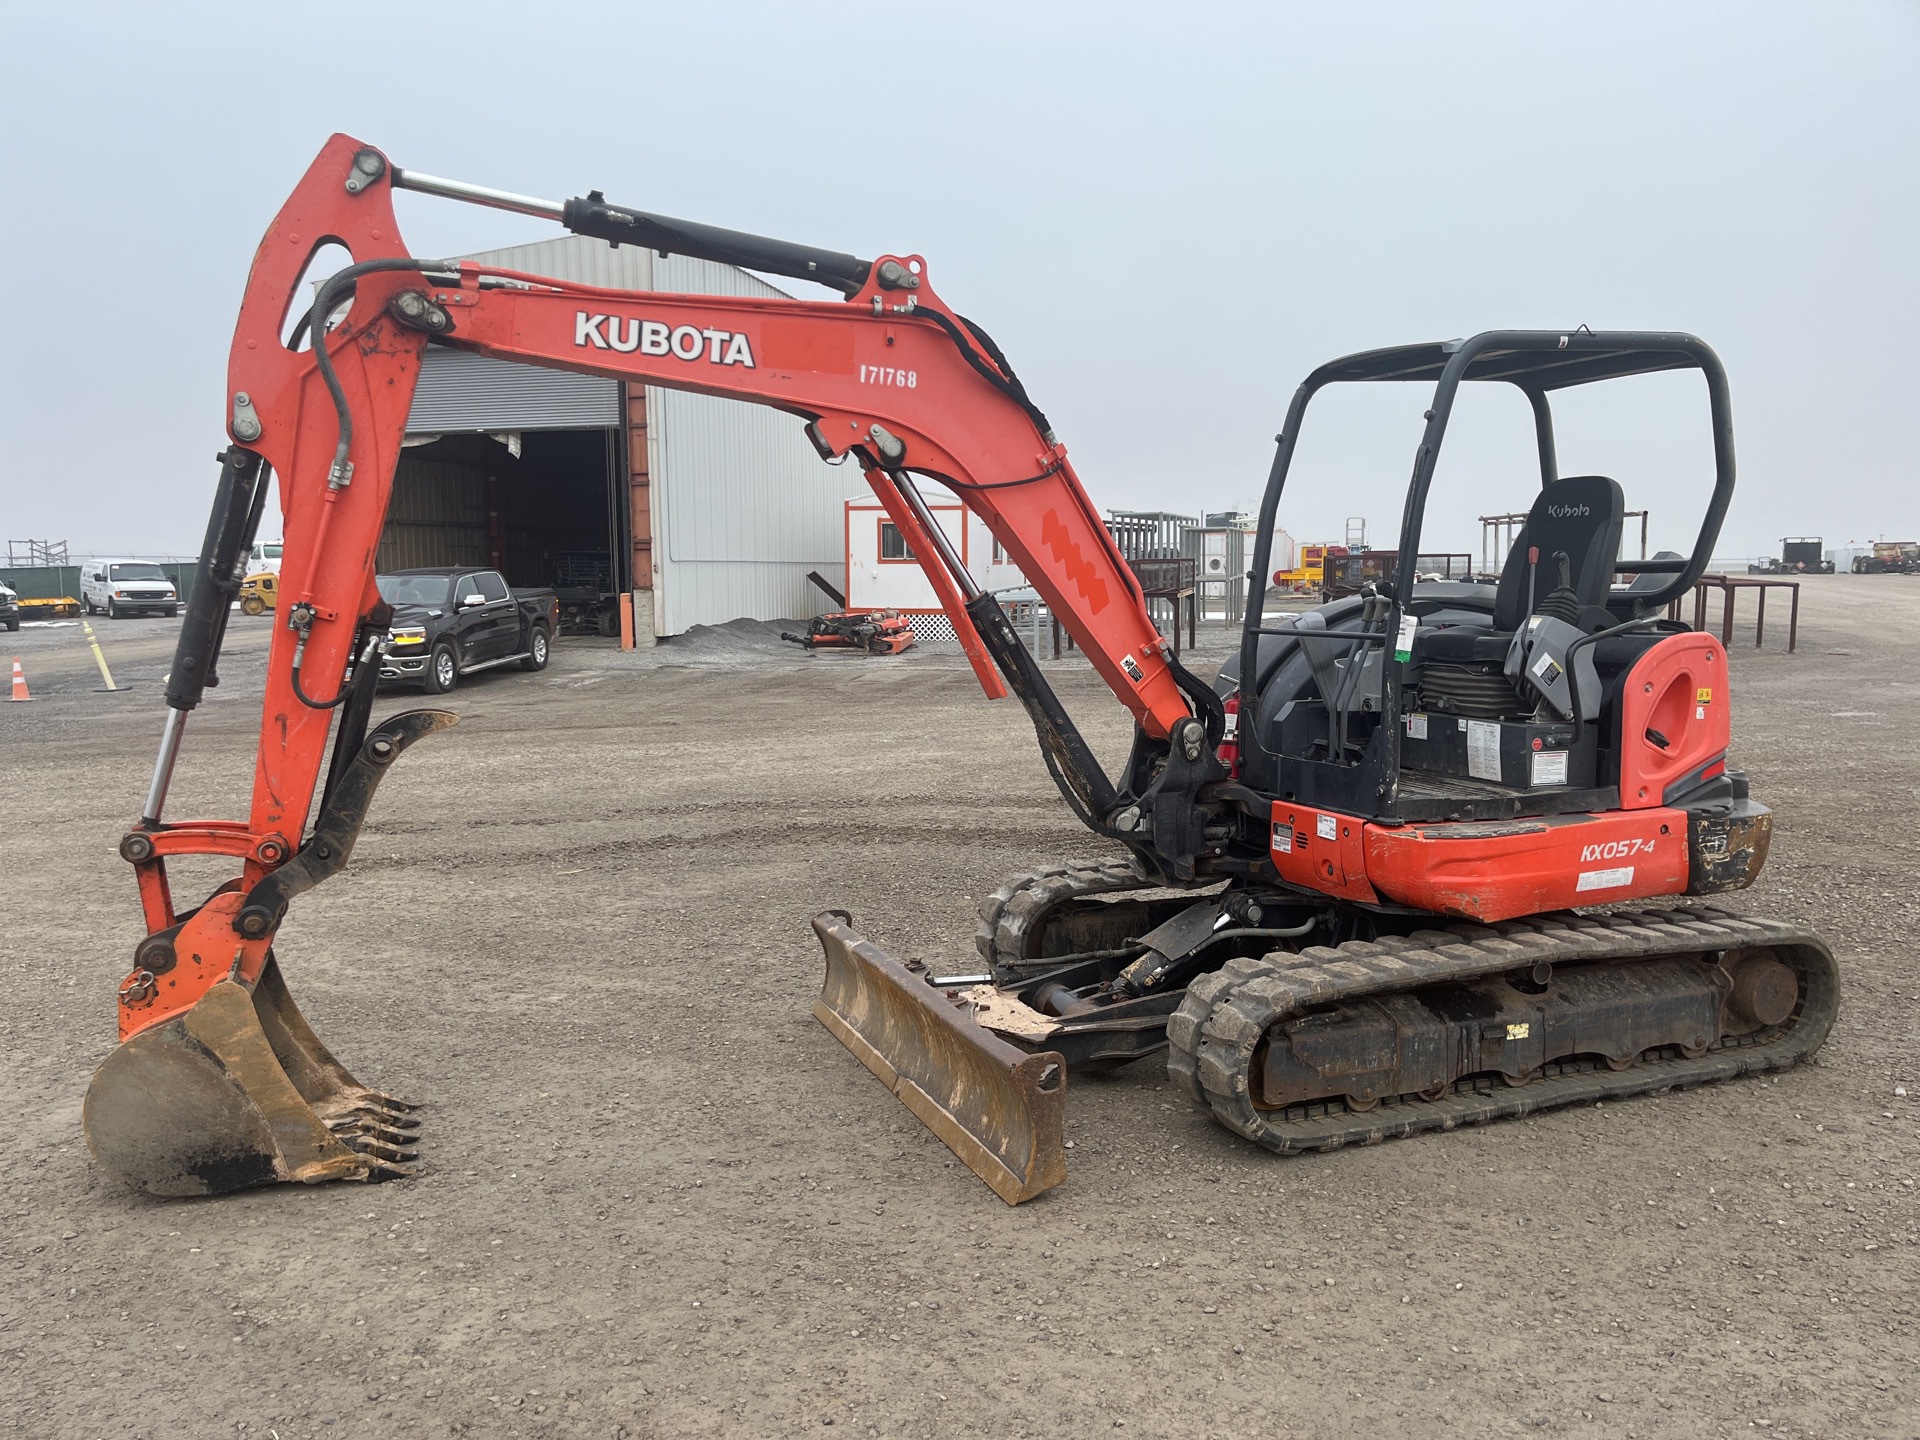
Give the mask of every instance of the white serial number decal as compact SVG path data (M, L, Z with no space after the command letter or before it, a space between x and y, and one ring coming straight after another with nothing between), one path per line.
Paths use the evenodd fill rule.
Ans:
M861 363L860 368L860 381L864 383L905 388L917 388L917 371L892 367L877 366Z
M1627 840L1590 844L1583 848L1580 858L1582 863L1599 860L1623 858L1639 854L1651 854L1656 842L1650 838L1636 838Z
M1583 892L1624 887L1632 884L1636 867L1628 866L1607 869L1580 872L1576 885L1577 891Z

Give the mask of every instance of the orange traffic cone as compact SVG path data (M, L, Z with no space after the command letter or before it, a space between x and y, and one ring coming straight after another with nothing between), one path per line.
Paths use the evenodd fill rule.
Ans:
M16 655L12 663L12 678L11 693L8 698L12 702L22 702L31 700L20 659Z

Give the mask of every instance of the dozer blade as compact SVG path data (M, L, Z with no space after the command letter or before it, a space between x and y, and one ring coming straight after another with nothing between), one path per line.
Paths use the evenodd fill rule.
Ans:
M362 1086L331 1055L301 1015L270 956L255 986L230 978L216 983L188 1010L134 1036L115 1049L96 1071L83 1104L83 1125L89 1146L101 1166L127 1183L158 1196L212 1195L274 1183L388 1179L410 1174L418 1122L410 1113L415 1107Z
M980 1027L966 1002L956 1001L855 933L845 912L828 911L812 920L825 954L826 978L812 1013L976 1174L1010 1205L1028 1200L1066 1179L1063 1131L1066 1068L1059 1053L1026 1053Z

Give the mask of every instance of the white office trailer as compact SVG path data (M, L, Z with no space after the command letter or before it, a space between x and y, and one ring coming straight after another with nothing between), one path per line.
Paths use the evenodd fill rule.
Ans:
M515 585L552 585L565 595L602 596L601 619L617 612L616 597L631 593L638 644L738 618L783 619L819 614L829 602L806 578L811 570L840 585L844 572L842 504L849 472L823 464L792 415L754 404L492 359L438 344L427 350L379 556L381 568L469 563L497 568ZM624 290L779 297L782 290L733 267L572 235L466 257L506 269Z
M909 617L917 637L927 641L954 637L931 581L880 501L868 490L844 501L844 562L849 610L894 609ZM946 489L923 479L917 482L930 511L978 585L1016 603L1033 595L1024 576L983 522Z

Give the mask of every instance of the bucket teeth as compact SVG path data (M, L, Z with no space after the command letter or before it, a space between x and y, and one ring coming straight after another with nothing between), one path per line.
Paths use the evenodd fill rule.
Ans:
M410 1147L418 1144L420 1136L414 1131L399 1130L375 1120L361 1117L348 1117L325 1122L329 1130L338 1137L358 1136L396 1147Z
M356 1153L399 1164L417 1161L417 1156L413 1151L388 1144L363 1134L335 1132L345 1146Z
M367 1090L363 1092L362 1103L378 1107L399 1114L405 1114L421 1109L420 1105L404 1101L377 1091ZM398 1122L417 1125L419 1121L402 1121Z
M331 1129L352 1123L376 1125L399 1131L414 1131L420 1128L421 1120L392 1107L393 1103L388 1097L373 1098L369 1095L349 1095L330 1100L312 1102L315 1112Z

